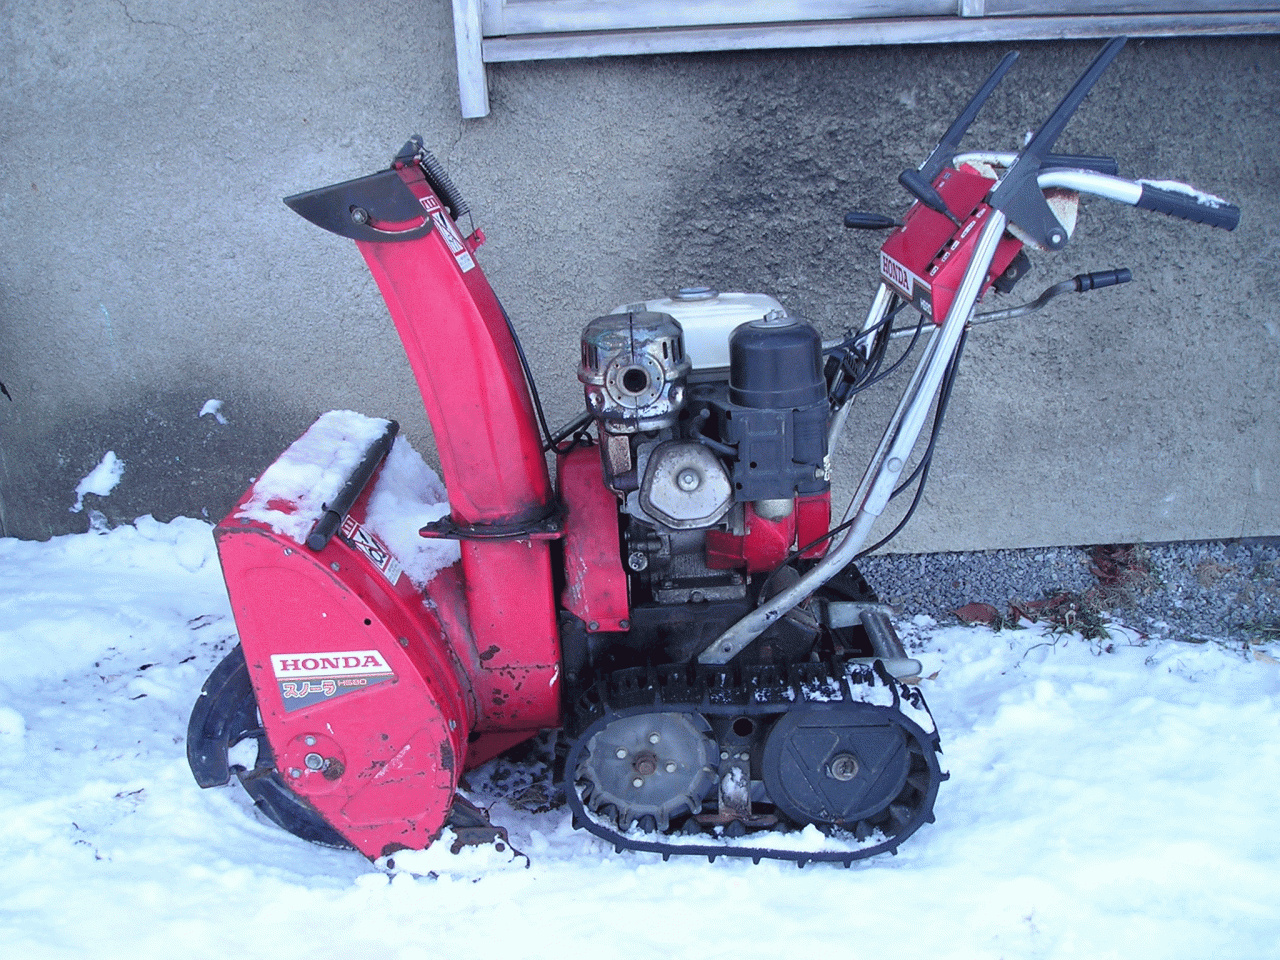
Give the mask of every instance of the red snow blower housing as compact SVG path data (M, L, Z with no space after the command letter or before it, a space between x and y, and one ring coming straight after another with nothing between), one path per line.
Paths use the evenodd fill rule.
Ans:
M1107 158L1052 155L1057 134L1124 41L1112 40L1021 154L957 154L959 140L1015 57L1006 56L921 168L899 178L916 199L903 221L850 213L848 226L894 228L881 253L883 282L862 327L830 342L768 295L696 289L621 307L585 325L578 371L587 413L560 431L548 431L519 343L475 256L484 236L457 228L468 209L437 162L414 137L386 171L286 199L305 218L355 242L376 281L405 348L433 429L449 505L444 517L393 422L342 412L327 413L261 475L215 532L241 643L212 673L191 716L187 755L201 786L226 784L233 773L268 817L309 841L353 846L370 858L428 845L449 825L461 841L499 833L457 791L461 774L545 729L562 729L563 789L575 823L622 848L677 854L845 862L892 850L932 817L941 773L936 729L890 617L853 566L888 498L929 472L932 439L913 474L902 476L931 409L936 436L969 325L997 316L974 311L990 286L1007 291L1026 268L1022 244L1058 250L1075 224L1060 202L1082 191L1230 229L1239 217L1235 207L1179 185L1121 181ZM903 333L928 343L843 520L831 527L830 454L858 393L884 377L888 344ZM1127 270L1080 276L1001 316L1030 312L1058 293L1125 282ZM783 841L786 833L814 825L826 835L819 846ZM893 321L910 304L921 319L897 330Z

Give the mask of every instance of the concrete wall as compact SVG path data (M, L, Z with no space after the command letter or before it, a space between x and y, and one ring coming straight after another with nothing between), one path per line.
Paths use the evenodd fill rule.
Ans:
M0 131L0 374L14 400L0 399L0 533L36 538L85 528L85 513L69 513L76 483L111 449L127 463L119 488L87 504L117 523L143 513L221 516L246 484L321 411L339 406L397 418L420 449L431 450L430 433L393 329L353 246L291 215L280 196L380 169L409 134L420 131L450 169L490 239L480 258L525 340L553 421L569 420L582 401L574 375L579 327L614 305L693 283L769 292L831 333L860 320L874 288L876 237L842 230L845 209L903 210L896 173L917 164L1006 47L970 46L770 52L499 65L490 69L493 115L477 122L459 120L450 17L445 3L215 4L105 0L30 3L8 2L0 40ZM1280 283L1276 275L1280 211L1280 44L1273 38L1133 42L1112 67L1058 144L1062 150L1114 152L1129 176L1178 177L1239 202L1245 219L1234 235L1096 201L1086 202L1078 235L1064 254L1040 256L1019 296L1083 270L1130 266L1135 282L973 333L924 505L895 548L929 550L1279 534ZM969 144L1006 148L1046 115L1096 50L1098 43L1024 43L1022 61L977 122ZM842 503L893 405L893 385L867 400L839 453ZM226 425L198 413L209 398L222 399Z

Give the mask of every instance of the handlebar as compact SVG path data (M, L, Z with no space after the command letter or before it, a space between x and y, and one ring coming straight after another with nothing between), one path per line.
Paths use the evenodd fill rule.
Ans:
M1238 225L1240 214L1238 207L1220 198L1201 192L1188 185L1172 181L1131 181L1085 170L1049 169L1038 174L1039 188L1061 187L1106 198L1130 205L1231 231Z
M1040 188L1060 187L1099 196L1129 205L1231 231L1239 224L1240 210L1236 205L1177 181L1130 181L1114 176L1099 163L1090 162L1110 159L1099 157L1079 157L1051 155L1054 166L1042 169L1037 178ZM957 167L965 163L1008 167L1018 154L986 151L962 154L955 157L954 162ZM1060 165L1071 160L1084 160L1083 169L1068 169Z

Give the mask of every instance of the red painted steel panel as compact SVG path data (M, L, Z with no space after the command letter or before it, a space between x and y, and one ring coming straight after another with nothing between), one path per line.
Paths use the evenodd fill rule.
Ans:
M405 576L394 586L378 573L363 554L336 537L317 554L260 524L229 519L215 533L241 641L267 734L283 779L365 854L373 858L398 847L421 848L433 840L444 823L466 755L466 738L475 714L466 680L455 668L440 626ZM322 758L322 769L306 762L311 754Z
M406 242L357 242L391 314L416 378L433 431L454 519L461 524L481 524L543 517L551 500L551 487L530 396L502 310L483 273L416 165L401 173L437 227L423 237Z
M830 526L831 504L831 495L829 490L819 494L801 495L797 497L797 522L796 535L797 547L804 547L828 532ZM826 538L800 555L806 559L822 557L830 546L830 539Z
M530 395L502 309L465 240L415 164L402 168L401 176L435 226L429 234L408 242L357 243L380 289L405 348L431 422L454 521L461 525L505 525L545 517L552 504L551 486ZM462 544L461 580L467 626L475 653L460 652L477 688L479 730L526 730L560 725L559 649L549 543L527 540L471 541Z
M578 447L559 459L557 481L566 512L564 553L565 561L565 586L561 596L563 607L587 624L589 630L619 631L628 629L630 614L627 577L622 565L617 500L605 485L598 447Z
M969 252L990 209L982 201L995 183L966 165L957 170L944 170L934 182L935 187L963 224L958 228L946 217L918 203L913 205L904 218L903 226L891 233L881 248L881 276L894 288L939 324L944 320L970 258ZM1007 235L1000 242L983 291L1005 271L1022 246L1021 242Z

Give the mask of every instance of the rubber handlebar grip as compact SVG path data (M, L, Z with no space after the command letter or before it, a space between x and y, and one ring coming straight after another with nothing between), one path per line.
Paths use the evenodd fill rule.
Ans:
M1078 292L1085 292L1130 282L1132 278L1131 272L1127 267L1114 270L1094 272L1078 275L1073 278Z
M1237 206L1223 202L1202 202L1194 195L1177 191L1168 190L1144 183L1136 206L1145 209L1231 231L1239 224L1240 211Z

